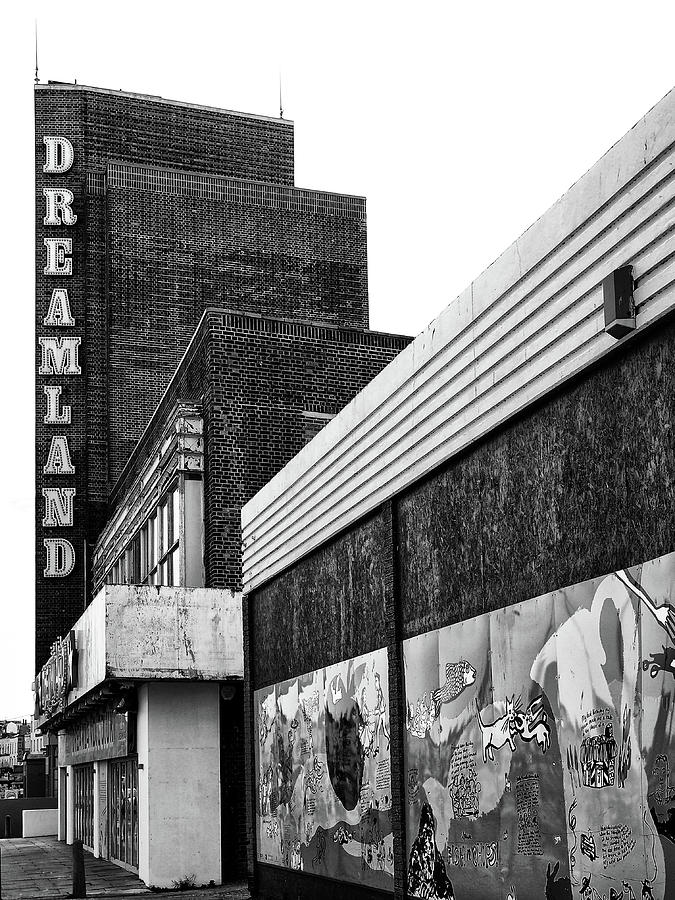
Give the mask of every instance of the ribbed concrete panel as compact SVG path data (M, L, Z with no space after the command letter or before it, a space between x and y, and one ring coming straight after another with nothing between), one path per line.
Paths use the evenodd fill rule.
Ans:
M461 295L258 494L242 509L244 589L256 587L380 504L615 349L618 342L605 333L601 280L618 266L631 264L636 284L637 331L623 340L629 341L675 307L675 94L673 90Z

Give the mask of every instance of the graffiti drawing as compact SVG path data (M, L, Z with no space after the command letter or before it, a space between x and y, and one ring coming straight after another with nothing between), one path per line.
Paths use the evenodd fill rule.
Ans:
M668 804L671 800L675 799L675 785L671 786L670 777L670 765L668 757L664 754L658 754L651 774L658 779L658 785L655 794L657 801L662 804Z
M570 882L569 878L565 877L557 878L558 872L560 867L560 863L556 862L552 871L549 863L547 864L545 888L545 894L546 900L571 900L572 895Z
M675 606L669 603L665 603L659 606L657 606L649 595L640 584L636 582L632 576L625 570L620 570L615 573L617 578L633 593L640 599L658 623L666 632L671 642L675 642Z
M550 727L544 705L543 697L539 695L529 705L524 714L517 713L514 722L514 727L520 737L527 742L534 739L544 754L550 745Z
M597 850L594 838L591 832L587 834L582 833L580 837L580 847L581 853L588 857L593 862L597 857Z
M479 723L483 741L483 759L485 763L488 758L494 761L494 751L499 750L508 742L511 750L515 753L516 747L513 737L516 732L516 720L517 714L513 696L510 701L507 697L505 704L505 711L504 715L496 719L490 724L484 724L479 707L476 703L476 715Z
M425 898L423 900L454 900L452 883L448 877L443 859L437 848L435 838L436 824L431 806L426 802L422 807L418 832L412 846L408 868L408 894L413 897Z
M581 777L578 764L578 756L575 748L568 746L566 750L566 763L572 786L573 793L575 793L577 787L581 787Z
M481 786L477 779L475 771L470 771L465 773L455 775L448 789L452 802L452 806L455 818L472 817L478 815L479 807L479 795Z
M388 723L388 710L384 695L382 688L381 677L379 673L375 671L374 676L376 696L376 704L373 711L375 719L375 744L378 749L382 738L386 739L387 745L386 749L388 750L390 745L390 735Z
M439 717L442 705L453 701L469 686L476 681L476 670L465 658L456 663L447 663L445 669L446 681L442 686L432 692L431 697L434 704L435 718Z
M583 783L585 787L602 788L614 785L616 777L616 764L618 752L617 744L613 734L613 728L610 724L606 726L603 734L590 737L585 737L582 741L580 752L580 760Z
M352 833L342 825L336 829L333 835L333 841L342 845L349 843L354 838Z
M393 882L393 841L391 819L391 789L387 650L383 649L273 685L256 692L254 708L257 712L256 770L258 774L258 808L257 853L259 861L391 891Z
M623 788L631 766L632 758L630 731L630 710L626 705L623 710L622 725L622 736L621 745L617 760L617 781L618 787Z
M431 729L436 718L435 709L435 705L432 699L427 700L426 692L415 704L411 703L407 704L406 729L414 736L422 740Z
M502 900L515 885L519 896L595 900L667 900L675 895L675 777L669 774L675 755L675 567L675 553L411 638L403 644L406 712L405 768L415 772L414 783L406 784L407 854L421 833L432 836L456 895ZM437 673L459 654L476 672L455 696L449 683L448 698L437 719ZM499 846L500 871L475 864L483 847ZM421 829L425 803L433 815Z
M662 645L662 652L658 653L650 653L651 660L645 659L642 663L643 672L649 670L651 678L656 678L660 671L668 672L675 677L675 647L667 647Z
M321 783L325 770L324 764L320 762L319 758L315 757L312 764L312 768L304 774L304 792L306 797L308 789L312 794L316 794L318 790L323 790Z

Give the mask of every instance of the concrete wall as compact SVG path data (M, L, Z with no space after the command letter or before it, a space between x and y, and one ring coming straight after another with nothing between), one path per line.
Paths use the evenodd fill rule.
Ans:
M24 810L46 809L52 808L56 810L57 804L56 798L22 798L18 799L0 800L0 839L5 837L5 822L6 816L10 816L11 826L11 837L23 837L23 814Z
M78 684L68 694L69 705L108 678L192 678L213 679L240 678L243 672L241 596L226 590L140 586L105 586L74 626L78 651Z
M47 809L23 810L23 837L48 836L56 836L58 829L58 809Z
M178 588L135 586L109 586L104 589L108 598L106 629L106 668L108 677L189 678L220 679L243 676L243 654L241 638L241 597L233 592L203 588Z
M221 881L219 691L219 684L180 684L150 683L139 689L138 732L139 790L139 876L148 886L167 887L186 876L194 875L197 885Z

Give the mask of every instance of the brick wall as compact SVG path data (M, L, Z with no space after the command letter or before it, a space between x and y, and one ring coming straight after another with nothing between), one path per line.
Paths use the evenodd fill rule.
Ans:
M80 358L81 376L53 377L63 389L61 403L72 407L72 422L66 433L76 474L67 482L76 488L72 528L51 530L72 541L76 551L76 567L68 577L44 579L43 485L65 486L65 478L42 473L54 426L44 426L44 387L50 376L36 377L36 666L41 667L55 638L65 633L83 610L89 591L84 549L96 539L107 516L109 493L151 416L182 355L205 307L215 304L262 314L367 328L365 202L360 198L293 189L293 123L81 86L52 84L37 86L35 94L36 151L36 335L81 336ZM68 227L44 227L45 202L41 189L48 184L72 190L77 223ZM73 277L44 278L44 237L50 234L73 238ZM75 153L74 167L61 175L44 175L44 135L64 136L72 142ZM42 323L53 287L66 285L76 325L70 329L47 328Z
M134 189L126 171L120 172L107 193L108 227L108 429L110 449L109 478L114 483L140 436L139 424L147 424L206 306L221 306L271 316L323 321L362 328L368 326L365 205L362 200L354 207L348 199L268 186L261 197L241 188L254 187L247 183L201 178L189 179L186 194ZM221 195L203 197L198 194L205 180L223 190ZM148 170L150 176L161 172Z
M205 457L204 492L206 586L241 589L241 507L307 442L307 414L335 414L410 341L398 336L267 318L209 309L137 448L122 473L111 497L111 514L119 506L177 399L201 402L204 418ZM251 742L248 679L234 700L221 704L221 720L229 729L222 746L223 838L223 862L229 874L247 872L248 835L244 807L244 785L250 793L250 766L243 764ZM356 654L366 639L374 648L389 621L386 611L391 589L391 565L377 575L377 588L356 607L346 588L340 605L349 622L323 608L310 619L303 616L305 598L291 590L265 618L265 635L273 636L283 608L283 620L296 623L295 644L311 646L308 635L317 629L328 629L337 642L343 634ZM360 569L387 547L388 527L375 519L357 539L350 539L336 566L341 575L325 583L359 581ZM283 645L276 645L268 660L296 657ZM244 647L249 648L248 623L245 610ZM316 584L314 591L319 597L322 585Z
M266 318L209 308L134 455L121 474L111 498L111 513L117 507L176 399L202 402L205 444L205 557L207 586L241 589L241 552L240 509L307 442L307 414L333 416L380 371L411 340L401 336Z
M127 93L54 82L36 86L36 118L47 117L52 124L57 119L71 134L74 127L81 134L82 166L91 171L103 171L111 160L175 167L192 171L207 171L225 176L292 185L294 176L293 122L250 115Z

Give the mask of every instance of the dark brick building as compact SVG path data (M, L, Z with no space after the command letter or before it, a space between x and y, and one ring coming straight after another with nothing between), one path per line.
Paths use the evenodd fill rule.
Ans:
M90 553L108 513L109 494L156 407L207 306L368 332L365 200L293 187L293 122L77 85L53 83L36 86L36 328L38 337L36 507L36 664L43 664L53 640L66 632L91 598ZM371 360L359 375L357 366L325 393L326 410L333 413L403 345L393 339L363 338L362 353ZM264 472L268 475L297 449L296 435L289 444L283 436ZM263 398L264 384L252 386Z
M41 725L64 736L59 748L59 835L138 871L145 883L168 886L192 864L206 882L246 871L241 600L241 507L410 342L408 338L368 330L365 200L293 187L293 123L74 85L36 86L36 323L38 336L36 513L37 533L36 653L39 670L36 694Z

